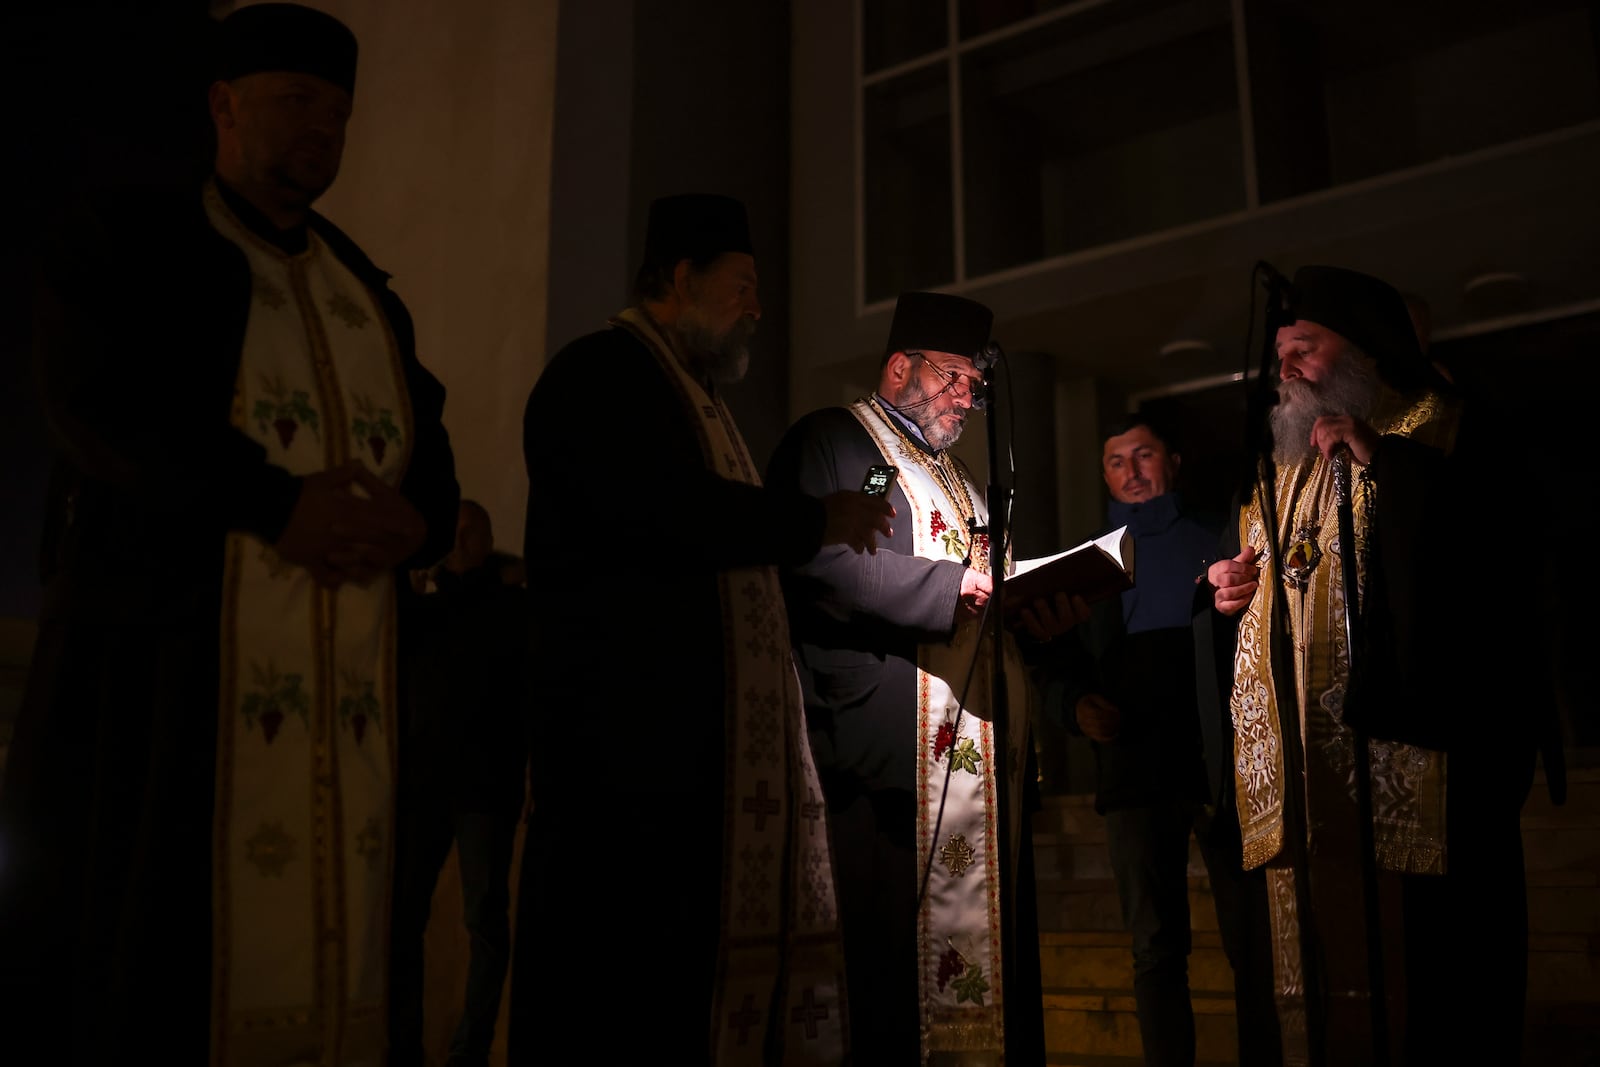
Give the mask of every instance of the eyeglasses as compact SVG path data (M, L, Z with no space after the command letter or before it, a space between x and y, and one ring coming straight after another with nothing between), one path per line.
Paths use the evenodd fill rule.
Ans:
M905 355L921 360L924 365L932 369L937 376L947 382L938 392L952 391L957 398L967 400L974 409L983 409L986 398L986 389L981 377L946 369L935 363L920 351L908 351Z

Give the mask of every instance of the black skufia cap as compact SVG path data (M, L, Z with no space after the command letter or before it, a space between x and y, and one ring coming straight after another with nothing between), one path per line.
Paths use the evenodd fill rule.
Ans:
M252 73L289 72L314 75L338 86L353 95L358 47L355 36L343 22L321 11L293 3L257 3L238 8L221 21L217 34L216 78L227 81Z
M885 356L898 352L929 350L956 354L976 360L989 341L994 312L982 304L963 297L942 293L913 291L899 294L888 338Z
M692 193L658 198L650 206L642 264L647 268L673 265L685 259L704 263L728 252L754 255L746 211L742 202L732 197L719 194Z
M1340 267L1310 265L1300 268L1294 276L1290 298L1290 312L1293 319L1314 322L1343 336L1377 362L1381 376L1393 387L1405 393L1441 381L1423 353L1403 295L1393 286L1371 275Z

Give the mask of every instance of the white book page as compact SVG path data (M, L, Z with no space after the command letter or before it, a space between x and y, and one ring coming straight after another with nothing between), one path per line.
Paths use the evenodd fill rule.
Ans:
M1124 525L1101 536L1062 552L1047 556L1015 561L1012 571L1012 576L1020 575L1069 555L1098 547L1114 560L1125 572L1128 568L1121 554L1121 546L1127 527Z

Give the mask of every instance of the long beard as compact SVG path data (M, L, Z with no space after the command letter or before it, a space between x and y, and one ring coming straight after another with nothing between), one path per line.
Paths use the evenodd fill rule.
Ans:
M1380 384L1373 367L1352 349L1346 348L1327 379L1317 384L1301 378L1280 383L1278 390L1279 403L1271 409L1269 420L1273 436L1273 459L1280 464L1289 464L1312 455L1317 451L1310 441L1311 431L1318 417L1325 415L1349 415L1362 421L1369 418L1375 405Z
M678 318L676 327L685 345L696 358L712 381L718 384L729 384L742 380L748 371L749 359L749 342L755 327L755 320L742 317L720 334L691 308Z
M942 450L953 445L960 437L965 425L965 412L955 407L949 412L941 413L937 411L938 403L921 384L914 374L896 395L889 398L900 414L916 425L929 445L936 450Z

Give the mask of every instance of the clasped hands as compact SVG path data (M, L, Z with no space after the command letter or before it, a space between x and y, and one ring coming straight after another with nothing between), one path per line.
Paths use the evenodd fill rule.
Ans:
M281 558L306 568L317 583L333 588L350 581L362 585L391 570L420 549L426 537L426 525L420 514L400 493L377 477L357 459L340 466L305 476L289 521L274 547Z

